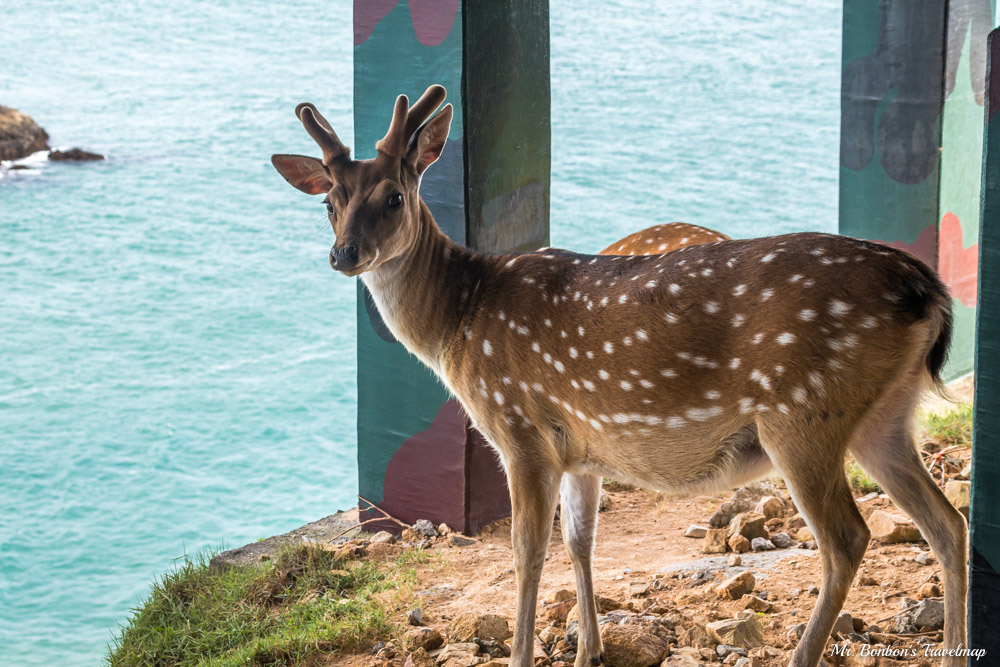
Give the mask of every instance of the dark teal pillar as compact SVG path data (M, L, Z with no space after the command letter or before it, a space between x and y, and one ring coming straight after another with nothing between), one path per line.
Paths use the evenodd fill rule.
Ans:
M354 11L354 68L355 156L359 159L375 157L374 145L387 131L396 95L406 93L413 102L431 83L444 84L455 110L450 137L440 160L425 173L420 191L442 229L455 241L486 251L525 250L548 244L549 172L549 97L548 6L546 0L503 0L467 3L454 0L355 0ZM469 533L510 512L507 489L495 455L470 426L464 413L435 377L390 336L359 281L358 294L358 450L360 495L408 523L423 517Z

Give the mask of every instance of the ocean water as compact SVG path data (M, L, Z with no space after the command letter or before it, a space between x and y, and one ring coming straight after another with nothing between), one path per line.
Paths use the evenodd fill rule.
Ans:
M351 144L351 2L298 2L293 9L262 1L101 3L44 0L1 4L0 102L30 114L50 132L54 146L80 146L107 154L106 162L76 165L33 162L31 171L0 171L0 665L92 665L102 662L108 642L155 578L185 553L267 537L350 505L356 492L354 284L329 270L325 257L332 238L320 205L289 188L268 163L271 152L316 151L291 113L296 102L312 99ZM677 219L699 223L739 236L836 228L841 3L835 1L729 2L552 2L552 244L592 252L641 227Z

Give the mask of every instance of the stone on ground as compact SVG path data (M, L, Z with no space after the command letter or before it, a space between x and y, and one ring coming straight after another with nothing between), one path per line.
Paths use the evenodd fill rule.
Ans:
M412 527L413 531L420 535L427 537L434 537L438 536L438 532L436 528L432 523L432 522L426 519L419 519Z
M709 529L705 537L705 542L702 547L702 551L709 554L720 553L726 553L727 549L727 545L726 541L728 534L728 529L724 528Z
M436 667L436 661L422 648L417 648L407 656L403 667Z
M744 595L753 591L756 582L753 573L749 571L744 571L719 584L715 589L717 594L725 599L738 600Z
M449 642L470 642L475 638L483 640L494 640L502 642L512 636L507 620L502 616L490 614L483 615L463 614L454 619L449 625L447 631Z
M970 487L971 483L968 481L950 480L945 485L944 492L949 501L968 519L969 518L970 496Z
M897 543L918 541L922 539L920 532L909 518L901 514L887 512L882 510L875 510L869 517L867 522L874 539L886 543Z
M601 635L607 664L617 667L647 667L662 662L669 654L670 648L665 631L655 624L633 623L622 625L607 623L601 627Z
M750 609L755 611L767 613L772 611L774 607L772 603L759 597L748 594L744 594L741 599L742 602L745 609Z
M440 632L435 629L424 627L410 629L405 635L408 645L430 651L443 645L444 640Z
M761 514L768 520L784 516L785 505L781 499L774 496L764 496L758 502L754 509L755 512Z
M706 526L695 524L691 524L688 528L685 533L685 537L695 538L699 539L705 537L707 533L709 528Z
M759 537L766 538L767 534L764 526L766 519L763 515L756 512L745 512L734 516L729 525L729 535L742 535L749 540Z
M728 619L709 623L706 627L711 637L719 643L747 649L763 645L763 628L755 615L734 619Z
M854 628L852 615L847 612L841 612L837 618L831 633L840 633L844 638L854 632Z
M775 550L775 545L768 539L761 537L756 537L751 542L751 547L754 552L757 552Z
M477 644L473 642L456 642L447 644L436 657L436 661L440 664L445 663L450 660L454 660L462 662L467 661L471 658L475 658L479 652L479 648Z

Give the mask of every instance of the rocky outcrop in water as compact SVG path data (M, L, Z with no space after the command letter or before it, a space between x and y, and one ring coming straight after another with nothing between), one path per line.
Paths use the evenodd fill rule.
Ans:
M104 156L77 148L73 148L66 151L51 151L48 157L49 160L56 161L86 161L103 160Z
M36 152L50 149L48 142L48 134L31 118L15 109L0 105L0 160L19 160Z

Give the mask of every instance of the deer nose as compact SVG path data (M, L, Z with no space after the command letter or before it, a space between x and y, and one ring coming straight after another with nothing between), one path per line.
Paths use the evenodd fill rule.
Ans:
M348 269L357 264L358 258L358 251L357 246L352 244L343 248L339 248L333 247L330 252L330 263L332 268L337 269Z

